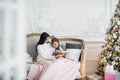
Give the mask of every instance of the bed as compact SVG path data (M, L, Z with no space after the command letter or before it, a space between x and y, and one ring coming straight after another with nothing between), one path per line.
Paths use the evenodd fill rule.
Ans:
M57 39L61 40L60 41L60 43L63 49L64 48L65 50L66 44L66 43L70 43L81 44L81 53L79 58L80 66L80 75L78 75L76 76L76 80L80 79L85 78L86 74L86 57L85 44L84 40L80 39L73 38L63 37L62 37ZM27 37L27 43L26 41L27 45L26 48L27 46L27 54L28 52L27 56L28 54L27 58L27 62L28 68L27 66L27 71L29 71L30 65L31 62L36 59L36 58L38 54L36 52L35 48L36 44L38 41L40 37L40 33L29 33L31 34L27 34L26 39ZM50 36L51 38L55 36Z

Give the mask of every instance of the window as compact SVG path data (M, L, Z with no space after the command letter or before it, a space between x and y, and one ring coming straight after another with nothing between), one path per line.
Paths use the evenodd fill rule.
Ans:
M25 78L25 39L24 35L25 19L24 2L26 0L0 0L0 80L24 80Z

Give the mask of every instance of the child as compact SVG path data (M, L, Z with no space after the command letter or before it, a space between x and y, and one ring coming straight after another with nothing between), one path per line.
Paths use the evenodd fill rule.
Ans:
M52 43L51 41L52 46L56 49L53 55L57 56L55 57L57 58L65 56L65 55L62 48L60 46L59 40L56 38L52 38Z
M53 47L57 50L63 51L63 50L60 46L59 40L56 38L52 38L52 42L51 43Z

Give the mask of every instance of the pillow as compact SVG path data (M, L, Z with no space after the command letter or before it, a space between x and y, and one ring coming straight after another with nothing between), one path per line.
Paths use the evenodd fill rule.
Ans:
M81 49L81 44L76 44L70 43L66 43L66 49Z
M66 49L67 52L66 57L67 59L76 60L74 61L79 61L80 53L81 53L81 49Z
M80 56L81 52L81 44L76 44L70 43L66 43L66 49L67 53L65 57L68 59L75 60L76 61L80 61L81 54Z

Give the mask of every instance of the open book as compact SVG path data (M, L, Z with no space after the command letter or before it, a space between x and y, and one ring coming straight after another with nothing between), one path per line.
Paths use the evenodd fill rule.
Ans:
M56 50L53 52L53 55L64 54L64 56L67 52L68 51L64 51Z

